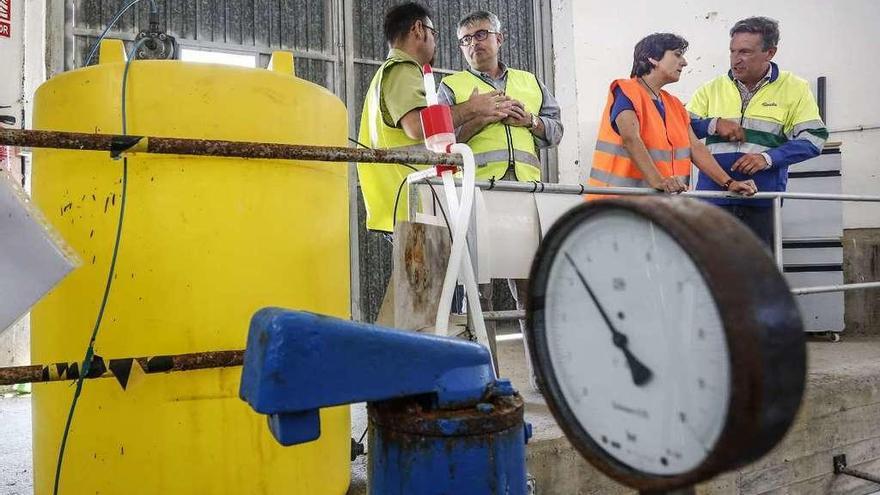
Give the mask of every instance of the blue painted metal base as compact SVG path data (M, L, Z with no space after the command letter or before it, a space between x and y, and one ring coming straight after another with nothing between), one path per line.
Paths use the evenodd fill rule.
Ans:
M522 400L517 396L478 405L480 409L463 410L440 414L436 411L422 412L411 404L398 407L399 415L371 406L368 463L369 494L388 495L525 495L527 491L525 456L526 434L522 418Z

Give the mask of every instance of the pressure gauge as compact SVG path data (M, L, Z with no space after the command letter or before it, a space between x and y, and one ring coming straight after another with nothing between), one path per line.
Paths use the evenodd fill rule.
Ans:
M532 359L549 408L574 446L596 467L618 481L639 490L668 490L689 486L760 457L779 442L795 418L805 386L806 350L801 318L788 286L761 241L736 219L716 207L693 199L652 197L635 199L611 199L589 202L568 212L551 228L538 250L531 272L527 316Z

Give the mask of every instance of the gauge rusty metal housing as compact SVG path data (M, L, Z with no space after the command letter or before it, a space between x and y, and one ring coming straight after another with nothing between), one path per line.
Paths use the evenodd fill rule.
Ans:
M705 202L686 198L644 197L640 198L612 198L589 202L572 209L559 219L544 238L532 265L527 310L527 327L531 356L542 391L555 418L576 449L596 468L623 484L642 491L669 490L691 486L760 458L780 442L794 421L804 393L806 369L806 346L801 317L789 287L762 242L733 216ZM729 406L720 435L701 464L686 472L668 476L642 472L611 457L579 423L564 396L550 357L545 320L545 306L549 274L566 237L587 219L614 211L622 210L644 217L666 232L684 249L700 272L713 297L721 318L729 352L731 379Z

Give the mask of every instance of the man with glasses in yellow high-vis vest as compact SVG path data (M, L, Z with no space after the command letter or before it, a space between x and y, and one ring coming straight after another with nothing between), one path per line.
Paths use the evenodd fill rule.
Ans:
M438 98L442 104L452 105L453 120L458 141L467 143L473 150L477 167L476 180L512 180L528 182L541 181L541 167L538 150L558 145L563 135L560 106L553 96L533 73L508 67L499 60L499 49L504 41L500 19L490 11L476 11L459 21L457 33L459 46L469 66L466 70L445 77L441 82ZM509 280L510 289L520 309L524 306L525 280ZM485 309L492 309L492 290L490 284L481 288ZM528 364L532 385L537 389L530 362Z
M507 67L499 58L499 50L504 40L499 18L491 12L479 11L470 14L461 20L457 31L460 48L470 68L444 78L441 83L438 97L441 103L452 105L453 118L458 141L469 143L475 154L478 180L504 180L539 181L541 172L537 149L557 146L563 135L559 103L533 73ZM464 105L476 96L491 105Z

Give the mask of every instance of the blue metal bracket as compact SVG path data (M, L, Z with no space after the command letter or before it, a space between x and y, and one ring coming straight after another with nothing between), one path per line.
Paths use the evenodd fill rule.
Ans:
M381 401L429 394L437 408L449 409L474 405L497 389L513 388L505 380L496 383L488 349L477 344L461 340L400 331L303 312L268 308L258 311L251 320L239 396L260 413L270 415L269 424L275 438L284 446L316 440L320 435L319 409L344 404Z

